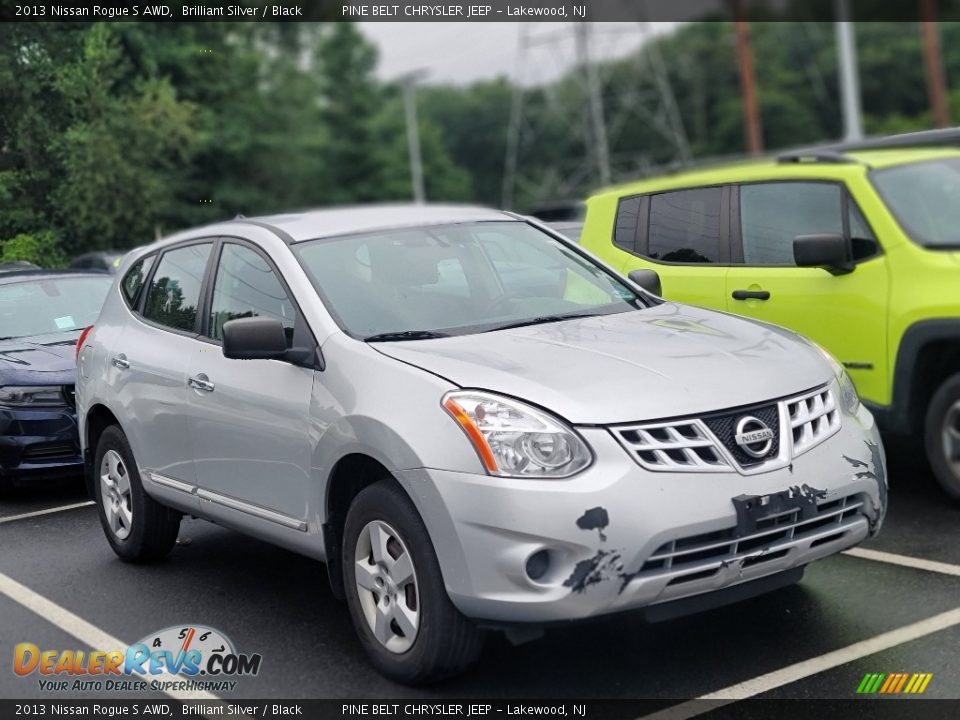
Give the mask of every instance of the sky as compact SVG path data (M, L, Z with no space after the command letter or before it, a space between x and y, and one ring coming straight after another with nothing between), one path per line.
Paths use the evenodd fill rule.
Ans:
M557 22L544 23L480 22L447 23L439 22L362 22L359 28L379 47L378 77L388 81L413 70L427 69L425 82L463 84L504 75L528 85L554 80L574 64L576 57L574 34L579 23ZM588 48L592 58L607 59L622 56L639 47L647 36L671 30L676 23L588 23L589 31ZM520 40L522 31L527 33L530 41L521 66Z

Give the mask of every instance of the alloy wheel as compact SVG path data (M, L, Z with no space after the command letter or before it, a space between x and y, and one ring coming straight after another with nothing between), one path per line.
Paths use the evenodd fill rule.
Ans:
M102 460L100 469L101 499L107 521L111 531L118 539L123 540L127 538L131 532L133 517L131 492L129 476L123 460L119 453L112 449L107 451Z
M355 546L355 584L364 616L376 640L389 651L398 654L408 651L416 640L420 621L419 596L416 573L411 554L398 532L382 520L372 520L361 530Z

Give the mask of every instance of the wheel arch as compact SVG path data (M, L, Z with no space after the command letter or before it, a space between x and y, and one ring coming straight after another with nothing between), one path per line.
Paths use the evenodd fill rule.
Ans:
M331 467L326 484L323 501L324 520L322 526L326 562L329 582L334 595L341 600L345 598L341 560L342 541L347 513L355 497L365 488L377 482L385 480L394 484L410 499L417 511L421 512L415 497L384 461L363 450L354 450L341 456Z
M84 429L85 434L84 441L84 475L87 492L91 499L95 498L94 487L94 464L97 446L100 438L105 430L112 425L120 426L119 421L114 413L105 405L101 403L95 403L86 411Z
M960 371L960 319L933 319L912 324L901 337L894 366L892 403L882 422L883 430L901 434L912 434L918 428L922 428L927 405L935 390L949 375Z

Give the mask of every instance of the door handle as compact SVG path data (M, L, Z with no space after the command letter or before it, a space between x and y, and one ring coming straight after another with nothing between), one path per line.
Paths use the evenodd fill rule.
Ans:
M205 376L190 377L187 382L188 386L194 389L207 392L211 392L215 390L215 384L207 380Z
M771 297L771 292L763 290L759 291L741 290L735 290L731 293L734 300L744 300L753 299L765 301Z
M128 369L130 366L130 362L126 358L125 354L119 354L121 355L114 356L111 361L112 365L119 369Z

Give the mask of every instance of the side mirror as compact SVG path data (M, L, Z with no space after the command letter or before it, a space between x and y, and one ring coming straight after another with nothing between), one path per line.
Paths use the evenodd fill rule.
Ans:
M818 234L816 235L803 235L795 238L793 244L794 259L797 266L802 267L819 267L828 270L831 274L838 275L850 273L855 269L851 260L846 239L840 234Z
M223 355L228 358L245 360L258 359L284 359L287 353L287 341L283 326L279 320L263 317L250 317L228 321L223 326Z
M649 269L637 269L632 271L628 274L628 278L635 284L654 295L659 297L662 296L662 286L660 277L656 271Z

